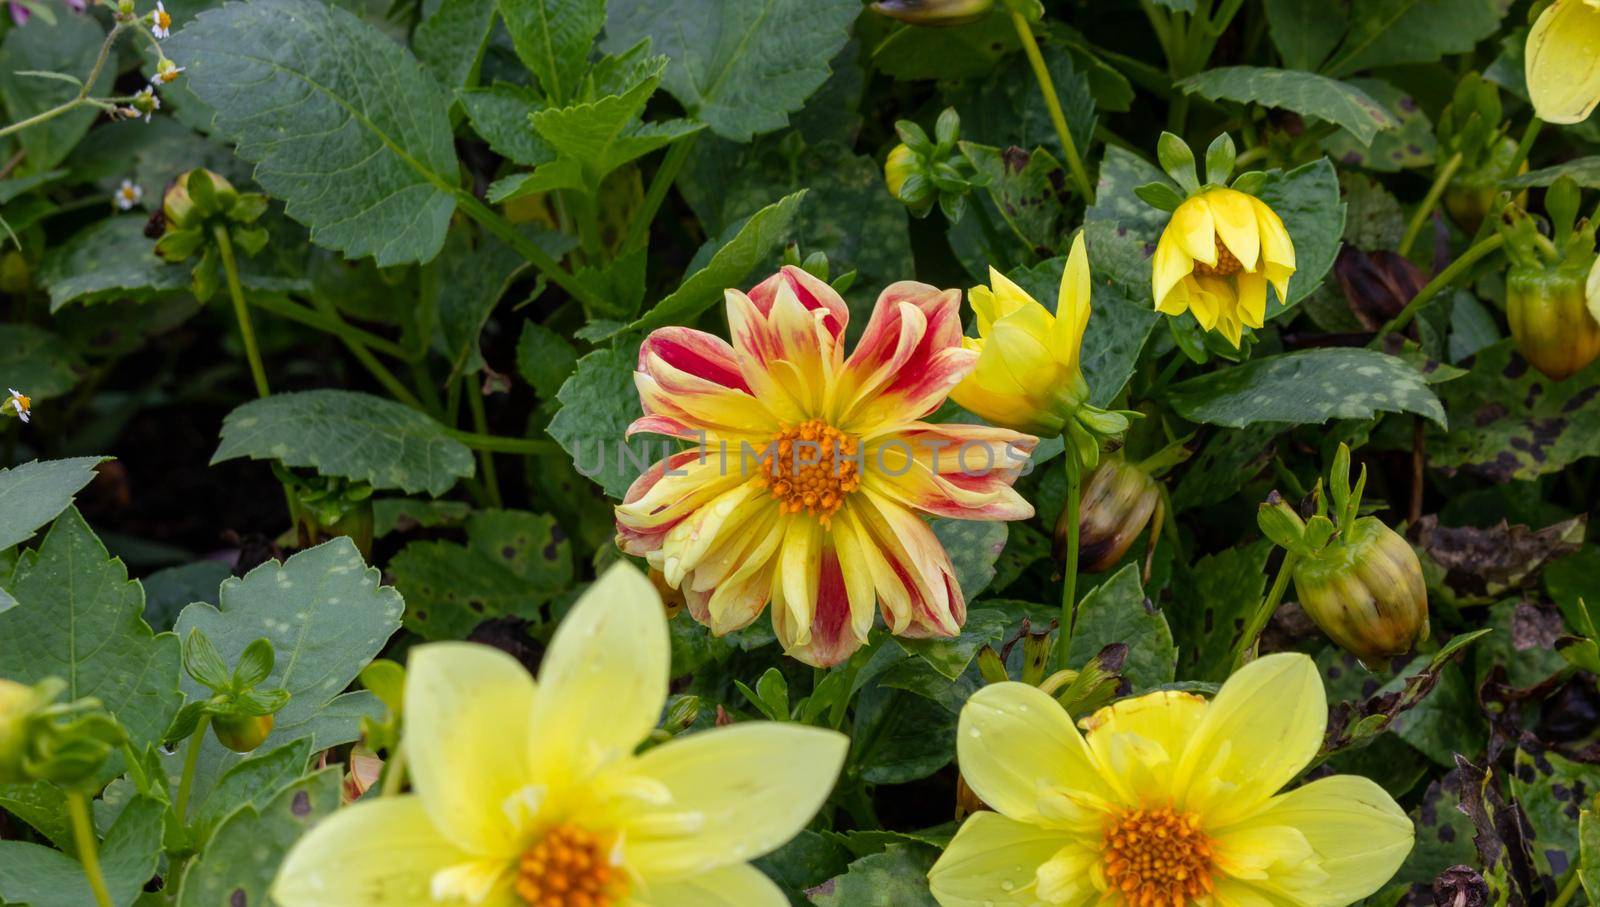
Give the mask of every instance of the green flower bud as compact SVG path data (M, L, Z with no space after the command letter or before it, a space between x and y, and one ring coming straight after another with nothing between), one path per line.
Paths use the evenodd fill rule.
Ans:
M0 678L0 784L20 783L28 780L21 769L26 751L27 727L31 715L40 706L54 697L54 693L42 700L40 689Z
M1580 371L1600 355L1600 325L1589 309L1585 284L1587 275L1570 269L1513 266L1507 276L1507 316L1518 351L1541 372L1553 380L1560 381Z
M993 0L880 0L871 6L879 14L913 25L929 27L949 27L971 23L988 15L995 5Z
M41 780L71 788L95 777L112 750L123 742L126 734L114 718L107 713L97 699L87 698L68 703L55 703L67 685L57 678L48 678L32 686L0 679L0 783L22 783Z
M1406 653L1420 640L1427 639L1429 628L1427 596L1420 562L1410 545L1398 534L1373 516L1356 519L1331 545L1300 558L1292 573L1301 606L1331 640L1365 662Z
M271 713L264 715L219 715L212 720L212 728L217 739L223 746L235 752L246 753L254 751L266 740L274 725L274 717Z
M1518 141L1503 135L1488 153L1486 162L1476 170L1459 172L1450 182L1443 197L1444 208L1451 218L1466 234L1475 235L1495 206L1495 201L1500 191L1499 183L1518 150ZM1527 194L1526 190L1517 197L1517 204L1526 204ZM1528 172L1528 163L1524 161L1519 172Z
M1160 502L1160 493L1156 481L1136 465L1120 458L1108 459L1091 474L1082 494L1079 520L1081 569L1088 572L1103 572L1119 562L1149 522ZM1064 559L1068 527L1065 508L1055 527L1054 546L1057 560Z
M227 179L211 171L201 168L180 174L168 188L163 199L163 211L169 231L198 227L205 218L230 212L239 199L238 192Z

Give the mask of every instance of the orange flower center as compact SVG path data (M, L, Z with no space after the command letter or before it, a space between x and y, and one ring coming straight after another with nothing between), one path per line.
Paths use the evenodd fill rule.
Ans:
M608 858L606 842L593 833L572 825L560 825L550 830L524 853L519 860L514 890L528 907L611 907L625 900L628 888L628 879Z
M164 10L158 10L156 14L156 20L159 27L163 29L169 29L172 22L171 15Z
M1243 270L1242 264L1226 245L1221 236L1218 232L1215 236L1215 245L1217 253L1217 264L1213 267L1197 260L1194 265L1194 273L1204 276L1227 277L1238 273Z
M858 456L859 442L820 420L809 420L793 428L786 428L775 435L762 455L756 481L769 488L786 513L808 512L827 526L848 495L859 488L860 480Z
M1106 830L1102 847L1106 875L1112 889L1121 893L1125 903L1134 907L1180 907L1194 902L1212 891L1212 843L1199 828L1199 819L1193 815L1163 808L1135 810L1121 815Z

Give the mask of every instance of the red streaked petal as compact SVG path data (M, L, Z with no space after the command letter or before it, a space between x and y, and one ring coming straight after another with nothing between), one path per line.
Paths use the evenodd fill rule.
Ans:
M961 519L992 520L1025 519L1033 515L1033 508L1010 487L1021 473L1037 443L1037 438L1004 429L978 425L915 423L866 443L866 463L862 478L879 494L927 514Z
M834 289L825 282L799 267L787 265L749 290L748 297L764 315L770 312L780 288L786 286L807 310L820 310L826 313L823 324L835 339L842 337L849 320L849 307Z
M827 668L844 662L860 647L861 641L854 632L852 604L839 558L831 545L823 545L818 559L815 600L809 608L810 616L806 626L802 629L786 608L775 608L773 614L774 628L786 654L814 667ZM867 606L870 615L870 601Z
M966 606L948 555L926 521L899 503L883 497L869 488L863 488L851 501L851 513L858 518L869 540L869 547L875 547L886 562L892 581L875 571L879 599L894 633L911 636L954 636L965 622ZM897 614L889 603L904 602L905 612Z
M824 395L838 368L841 355L837 341L824 325L825 311L805 309L786 286L780 286L769 312L763 313L751 299L733 290L725 294L733 347L737 350L742 373L755 398L778 420L796 422L818 414Z
M940 290L927 284L905 281L890 285L879 297L869 324L844 367L838 403L842 422L863 425L895 413L901 419L920 418L938 406L951 389L976 363L976 354L962 350L959 290Z
M648 336L640 347L638 367L642 372L653 355L674 368L727 388L750 392L741 373L734 348L728 342L708 333L684 327L670 326L655 330Z
M630 486L622 504L615 508L619 547L627 553L643 556L659 549L670 530L718 495L743 482L745 477L722 470L714 458L702 459L700 449L680 452L656 463Z

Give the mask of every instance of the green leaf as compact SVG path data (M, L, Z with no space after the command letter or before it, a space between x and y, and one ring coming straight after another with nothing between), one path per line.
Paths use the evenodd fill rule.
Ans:
M861 9L859 0L684 0L670 4L647 0L614 0L609 4L603 48L616 54L649 37L653 51L671 59L662 83L691 114L721 136L741 142L787 125L788 119L829 76L828 63L848 41L850 27Z
M939 907L928 888L927 874L933 862L932 849L920 848L914 850L902 844L890 844L884 852L868 855L852 862L844 874L820 886L810 894L810 900L817 907Z
M95 478L95 466L111 458L99 457L83 457L59 460L32 461L10 469L0 469L0 551L26 541L40 528L51 521L72 504L75 494Z
M1324 70L1329 76L1340 77L1365 69L1411 63L1435 62L1448 54L1468 52L1498 29L1509 5L1500 0L1354 0L1350 13L1351 28L1343 44Z
M412 47L418 58L440 84L448 89L461 88L475 80L478 63L494 24L496 7L495 0L442 0L434 11L417 26L412 38Z
M1498 483L1531 479L1558 472L1579 459L1600 454L1600 398L1592 390L1600 381L1600 361L1562 382L1552 382L1527 364L1508 339L1477 352L1469 375L1439 386L1439 393L1449 411L1457 416L1449 431L1431 430L1427 439L1429 464L1442 470L1466 469Z
M1592 807L1580 811L1579 826L1579 854L1578 873L1584 891L1591 903L1600 902L1600 820L1597 816L1596 809Z
M582 166L578 159L569 157L556 160L540 165L532 172L520 173L497 180L489 186L486 197L491 203L497 204L532 195L564 189L586 190L586 184Z
M63 853L40 845L14 841L0 841L0 900L30 907L83 907L97 903L79 862ZM166 806L154 798L138 796L125 807L98 848L102 874L113 903L119 907L132 905L147 881L155 874L160 855Z
M687 323L723 298L723 290L736 286L779 245L794 221L806 192L801 190L761 209L741 224L724 232L723 241L703 267L683 280L678 288L630 326L632 331L648 331L665 325Z
M1418 372L1399 359L1369 349L1323 348L1269 356L1172 384L1168 401L1179 414L1193 421L1238 428L1262 422L1316 424L1332 419L1373 419L1381 412L1408 412L1424 416L1441 426L1447 425L1444 408Z
M146 220L143 216L125 215L103 219L47 252L41 264L38 276L39 284L49 291L52 313L73 301L89 303L119 299L147 300L164 294L186 292L190 281L190 268L182 264L168 264L154 254L154 241L142 235Z
M1180 80L1176 86L1187 92L1215 100L1226 100L1285 109L1334 123L1347 129L1362 145L1368 145L1379 131L1396 128L1399 124L1394 116L1380 104L1354 85L1309 72L1249 66L1232 66L1213 69Z
M88 77L107 34L94 16L63 15L51 23L38 16L25 28L11 28L0 46L0 95L10 122L16 122L74 99L79 88L69 83L25 76L19 71L42 71ZM86 105L15 133L24 156L17 169L18 176L47 173L68 155L88 131L98 115L97 109ZM109 94L117 66L104 66L90 92L95 97Z
M179 691L179 641L174 635L156 635L143 620L143 591L136 581L129 580L123 562L111 556L75 509L68 509L54 524L38 549L24 552L5 588L20 604L0 613L0 676L30 684L54 675L67 682L66 700L96 696L126 729L135 746L157 742L183 701Z
M975 601L996 575L996 562L1005 547L1007 538L1007 525L1002 522L936 519L931 522L931 528L951 558L957 581L967 602Z
M289 848L319 821L331 815L340 806L341 768L330 766L281 789L259 808L253 802L239 807L218 826L205 851L186 868L178 890L178 907L215 907L226 904L268 905L268 891Z
M1129 647L1127 660L1121 673L1138 693L1173 681L1178 653L1167 620L1160 608L1146 598L1139 579L1139 565L1129 564L1080 600L1068 663L1082 666L1108 645L1121 642Z
M1574 159L1554 166L1534 171L1502 181L1501 185L1510 188L1547 187L1564 178L1571 178L1582 188L1593 188L1600 187L1600 156L1589 156Z
M1043 148L1055 161L1066 161L1065 153L1030 66L1023 54L1016 54L985 78L970 80L955 87L948 99L960 115L963 139L1004 149L1014 145L1028 152ZM1081 155L1090 145L1096 124L1095 101L1088 78L1066 48L1047 45L1042 49L1069 131ZM1009 33L1012 45L1017 39L1006 15L994 16ZM947 61L933 57L930 64L941 67ZM941 29L911 29L915 31L945 31Z
M1392 172L1431 166L1435 161L1438 143L1433 122L1412 95L1384 81L1376 79L1352 79L1348 83L1364 92L1396 118L1398 126L1380 133L1373 138L1369 146L1365 146L1348 133L1337 133L1323 142L1322 147L1331 157L1345 166L1360 166L1377 172Z
M866 781L878 784L899 784L927 777L947 765L955 755L954 743L957 714L943 705L912 692L878 685L870 685L860 693L855 710L849 771Z
M560 334L530 319L525 321L517 346L517 365L519 374L531 385L540 398L548 400L554 397L562 385L575 369L578 355L571 342Z
M58 848L75 856L75 846L64 790L48 782L0 784L0 808L30 825Z
M203 803L191 815L190 820L196 848L202 851L208 849L208 837L222 820L237 809L247 806L262 807L278 790L304 775L311 756L313 743L310 739L300 738L273 749L262 748L255 754L230 767L209 791Z
M1268 540L1259 540L1252 544L1232 548L1201 558L1190 567L1181 567L1176 571L1172 601L1187 603L1174 611L1177 635L1182 641L1183 676L1204 679L1222 679L1231 671L1232 650L1250 617L1263 601L1267 578L1266 569L1274 547Z
M1288 69L1316 70L1340 41L1348 25L1345 11L1340 4L1308 2L1304 0L1265 0L1264 6L1270 35Z
M643 415L633 376L637 359L637 345L616 349L600 349L579 359L573 375L562 386L556 397L562 408L549 423L548 434L573 458L574 466L581 474L600 485L606 496L621 499L630 484L656 461L679 446L645 434L624 442L627 426Z
M988 194L999 214L1025 248L1037 254L1055 253L1060 229L1059 224L1069 199L1068 179L1061 164L1044 148L1035 149L1031 155L1014 148L1005 150L963 141L960 145L961 152L972 165L977 175L986 181Z
M339 390L317 390L276 395L244 404L230 412L223 422L219 446L210 463L214 464L241 457L276 460L287 466L314 468L321 474L366 482L379 489L397 488L409 493L425 491L436 496L448 491L458 478L473 475L474 463L470 449L448 435L442 424L404 405L368 394Z
M497 304L528 263L519 253L495 237L482 233L474 246L468 231L458 230L451 234L442 253L428 267L436 270L438 343L451 367L449 375L450 381L463 374L475 374L485 366L479 343L480 334ZM477 392L476 387L470 387L469 392Z
M287 213L310 228L312 241L352 257L373 256L379 266L427 261L439 252L455 205L456 159L444 92L427 70L396 43L344 9L309 0L234 2L203 13L165 43L167 53L187 70L183 79L199 98L216 110L216 131L238 145L239 156L256 163L255 178L268 194L284 199Z
M894 636L895 642L908 652L919 657L947 680L955 681L964 674L979 649L984 645L999 646L1013 622L1006 612L992 608L980 608L968 612L967 619L960 634L953 639L937 638L918 639Z
M77 384L73 355L65 343L54 333L29 324L0 324L0 374L5 385L0 385L0 391L13 386L37 402L63 395Z
M488 88L479 88L459 92L458 96L466 110L475 130L497 154L523 166L538 166L554 160L555 153L532 128L529 118L546 105L532 90L522 86L498 82Z
M547 99L554 103L561 103L577 97L580 83L587 69L589 53L604 25L606 12L604 0L496 0L518 56L536 77Z
M1596 793L1600 793L1600 766L1575 761L1545 750L1535 739L1525 738L1515 753L1515 770L1510 773L1511 795L1525 813L1533 831L1535 857L1542 870L1557 875L1582 860L1579 838L1580 813L1586 806L1593 809ZM1471 699L1465 705L1470 708Z
M508 615L540 621L542 606L571 585L573 570L570 545L551 516L518 511L491 510L476 512L467 522L467 546L441 541L411 542L390 561L389 570L406 603L406 626L429 640L465 638L479 622Z
M1265 183L1256 195L1281 217L1293 241L1298 268L1289 283L1289 300L1279 300L1275 292L1269 293L1268 319L1285 310L1285 304L1294 305L1314 293L1337 259L1344 227L1346 207L1340 196L1339 182L1334 167L1326 157L1320 159L1287 172L1276 170L1267 172Z
M366 566L353 542L343 536L295 554L283 563L268 561L240 578L229 578L220 586L218 607L198 602L182 610L175 628L180 637L197 628L206 634L227 664L236 663L247 646L264 635L273 644L276 655L274 669L260 687L288 690L291 701L277 714L274 728L265 745L275 745L306 736L311 722L353 681L363 666L378 654L399 625L403 602L395 589L380 585L380 571ZM203 698L210 693L185 677L182 688L190 697ZM332 740L318 740L323 746L334 745Z

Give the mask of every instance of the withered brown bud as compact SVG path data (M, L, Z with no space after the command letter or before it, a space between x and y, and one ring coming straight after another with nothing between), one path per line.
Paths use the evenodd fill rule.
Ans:
M1366 329L1375 331L1398 314L1426 283L1423 273L1406 258L1387 249L1368 253L1347 244L1340 252L1335 265L1335 274L1352 313Z
M1485 907L1489 898L1489 886L1478 871L1466 865L1457 865L1444 870L1434 881L1432 890L1435 907Z
M1155 480L1137 466L1119 457L1107 460L1091 474L1082 494L1079 522L1080 532L1080 569L1087 572L1101 572L1117 564L1150 521L1160 501L1160 492ZM1054 530L1053 550L1058 563L1065 557L1067 535L1065 508Z

